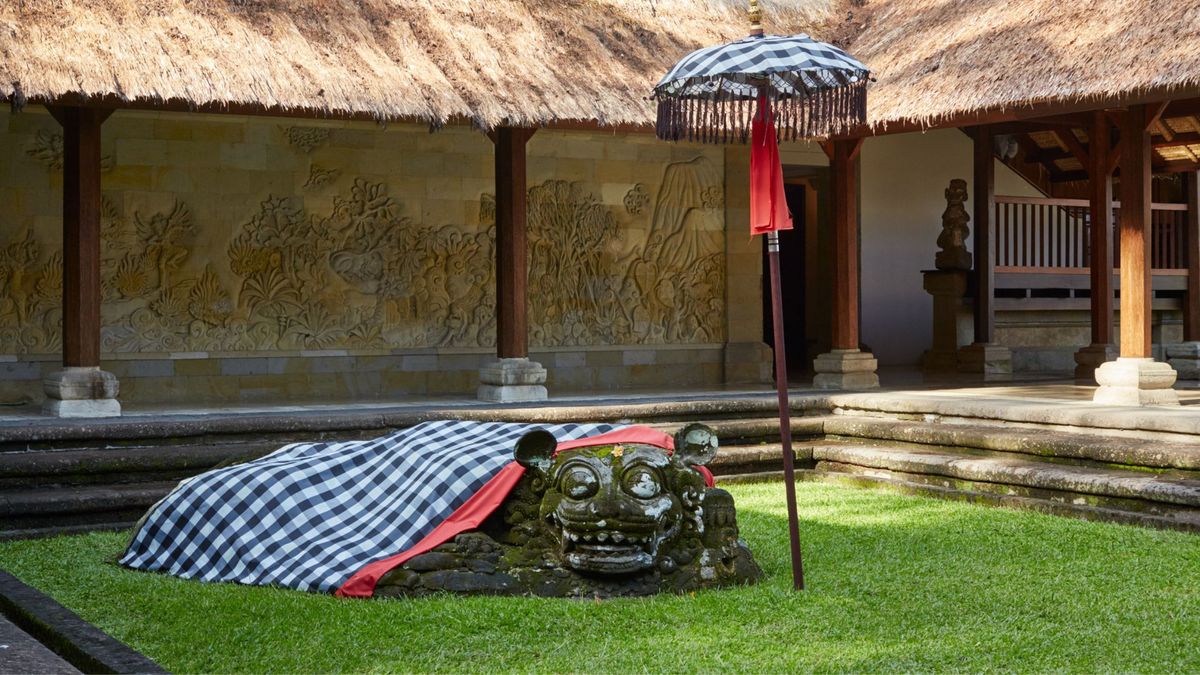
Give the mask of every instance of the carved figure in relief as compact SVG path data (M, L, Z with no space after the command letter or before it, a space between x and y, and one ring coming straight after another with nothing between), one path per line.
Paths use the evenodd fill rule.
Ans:
M940 270L970 270L972 266L972 255L966 248L965 242L970 233L967 223L971 219L963 206L968 197L965 179L953 179L945 192L947 206L942 216L942 230L937 239L937 244L941 250L935 255L935 267Z

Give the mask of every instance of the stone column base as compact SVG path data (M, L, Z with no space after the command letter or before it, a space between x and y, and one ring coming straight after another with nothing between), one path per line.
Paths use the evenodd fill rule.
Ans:
M818 356L814 361L815 376L813 382L814 387L821 389L847 390L874 389L880 387L877 372L877 361L872 354L855 349L851 350L834 349L829 352Z
M477 399L484 401L506 403L544 401L549 397L545 386L547 371L542 365L527 358L502 358L487 365L480 369L480 385L477 391Z
M760 384L772 382L772 364L773 352L765 343L761 342L726 343L724 353L724 380L726 384Z
M1093 343L1079 349L1074 356L1076 367L1074 372L1077 379L1094 379L1096 370L1104 363L1115 360L1119 355L1119 351L1114 345Z
M1094 373L1099 386L1094 395L1094 402L1111 405L1145 406L1152 405L1179 405L1178 395L1172 388L1177 376L1171 365L1148 358L1122 358L1104 363Z
M1001 378L1011 376L1012 372L1012 353L1007 347L994 343L974 343L960 349L958 353L958 368L960 372L983 374L985 378Z
M117 417L121 415L121 404L116 400L119 393L119 382L113 374L102 370L98 367L67 367L52 373L42 381L46 399L43 405L43 413L51 416L73 418Z
M1178 379L1191 381L1200 380L1200 342L1192 341L1166 345L1167 362L1177 373Z

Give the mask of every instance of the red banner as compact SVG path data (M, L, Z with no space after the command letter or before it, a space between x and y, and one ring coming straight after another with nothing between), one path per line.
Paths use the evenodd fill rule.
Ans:
M784 189L782 169L775 130L773 115L765 98L761 96L758 103L759 109L752 122L752 143L750 165L750 226L752 235L793 228L791 216L788 210Z

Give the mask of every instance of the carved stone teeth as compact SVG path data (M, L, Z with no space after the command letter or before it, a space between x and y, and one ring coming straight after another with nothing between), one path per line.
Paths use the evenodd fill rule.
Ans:
M606 542L608 539L608 535L604 532L600 532L596 537L599 542Z
M625 537L622 533L618 532L614 532L612 535L612 540L616 543L621 543L625 541Z

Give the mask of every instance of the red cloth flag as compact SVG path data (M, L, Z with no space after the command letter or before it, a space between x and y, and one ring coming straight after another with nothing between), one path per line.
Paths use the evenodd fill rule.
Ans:
M750 226L752 235L762 234L773 231L793 229L792 221L787 205L773 116L765 97L759 97L758 112L753 118L752 125L750 171Z

